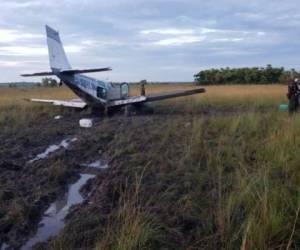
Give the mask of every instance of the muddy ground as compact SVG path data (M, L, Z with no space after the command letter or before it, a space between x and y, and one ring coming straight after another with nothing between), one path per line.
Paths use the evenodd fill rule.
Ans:
M7 133L0 134L0 242L7 244L13 249L18 249L36 232L41 217L50 204L60 193L64 192L69 184L77 180L81 172L88 171L79 166L83 163L92 162L98 159L106 159L110 168L96 173L96 177L85 185L82 192L86 199L84 203L73 207L67 218L67 225L58 237L51 240L47 243L37 244L36 249L90 249L96 246L97 240L104 233L102 227L107 224L120 199L120 188L134 181L135 172L141 174L155 155L159 158L159 150L156 145L161 139L159 131L170 128L170 124L177 124L179 133L174 136L174 143L181 140L190 131L194 115L208 118L218 115L234 115L247 111L240 108L209 109L204 108L193 113L188 110L175 110L168 112L161 107L155 114L126 117L120 114L107 118L96 118L94 127L89 129L80 128L78 122L80 118L90 116L85 113L69 113L59 120L54 119L45 114L13 134ZM63 140L77 138L67 149L63 148L51 154L47 158L31 162L34 157L42 152L51 144L58 144ZM178 223L186 233L198 223L191 218L180 218L175 223L170 215L170 220L166 224ZM175 232L168 232L168 242L173 241L170 248L175 248L182 240L183 235ZM169 213L167 207L160 211L153 205L152 210L160 216L165 216ZM147 175L149 188L153 192L158 191L150 187L151 175L155 174L155 167L154 172ZM62 237L67 247L57 247L57 239L61 242ZM167 179L156 188L163 188L172 180ZM181 149L174 146L172 155L180 154ZM167 164L171 159L160 159ZM152 152L148 157L147 151Z
M94 129L86 130L79 128L79 120L82 114L78 113L70 113L58 121L47 115L41 115L37 121L33 121L25 127L21 127L19 131L12 133L2 133L0 136L0 198L1 202L0 211L0 243L4 242L16 249L23 244L26 239L36 231L39 219L49 204L56 198L58 194L66 189L68 184L75 181L78 177L81 170L80 164L85 162L90 157L95 157L101 149L101 145L96 145L92 147L85 145L85 138L90 138ZM50 154L47 158L30 162L34 158L41 153L51 145L60 143L64 140L71 140L75 138L78 139L70 144L70 148L62 148Z

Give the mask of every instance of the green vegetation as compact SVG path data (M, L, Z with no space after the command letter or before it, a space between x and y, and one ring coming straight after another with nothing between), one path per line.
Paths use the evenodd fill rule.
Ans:
M47 87L58 87L59 84L58 83L55 79L48 77L50 78L46 77L44 78L43 78L40 85L38 85L38 86L42 85L40 86Z
M8 88L6 87L13 88L24 88L41 87L58 87L59 85L59 84L56 79L50 77L46 77L42 79L41 82L14 82L4 83L0 83L0 88Z
M290 118L283 113L271 112L263 114L257 109L246 114L232 115L204 118L188 115L159 118L138 118L133 122L129 120L123 121L119 119L105 122L98 128L93 138L86 139L100 145L104 133L109 139L109 155L112 160L110 172L104 172L100 182L94 184L97 190L104 190L97 196L101 201L98 205L104 209L97 210L96 204L81 214L74 215L74 219L55 242L56 246L64 242L62 249L82 247L82 242L86 242L90 248L101 249L295 249L300 241L298 217L300 192L299 157L300 141L296 139L300 131L300 121L298 117ZM84 236L77 237L82 231L86 232ZM92 224L90 218L98 222ZM116 130L117 123L120 130Z
M65 112L70 113L70 111L65 109L61 109L57 107L35 103L32 103L26 100L32 98L57 99L70 99L74 97L74 96L68 89L64 88L15 88L2 88L0 91L0 122L1 134L3 135L8 134L21 133L25 130L30 130L30 124L43 118L48 117L50 118L58 114L62 114Z
M272 112L264 115L254 112L247 114L235 116L205 118L188 116L184 117L172 117L163 122L154 120L150 129L145 127L145 123L141 121L137 124L127 124L129 128L124 131L125 135L118 134L117 145L121 145L122 151L114 152L113 159L119 162L119 169L114 177L120 179L112 185L121 186L121 191L116 189L112 196L129 197L125 204L119 202L112 210L108 221L101 230L102 234L98 236L98 246L116 246L98 249L142 249L138 240L131 242L131 237L135 237L135 229L131 225L139 225L139 232L145 231L149 246L143 249L283 249L296 248L300 241L298 218L300 191L299 184L299 141L295 139L299 133L300 118L289 118L282 113ZM136 209L142 210L147 215L142 222L136 214ZM123 242L123 235L130 230L127 241ZM124 216L131 218L120 222L120 213ZM142 184L136 182L137 175L140 179ZM136 190L140 199L136 200ZM149 225L148 220L156 222ZM108 235L112 236L107 244ZM110 205L115 202L112 198ZM153 238L153 231L157 232ZM144 136L138 137L137 133ZM117 244L121 241L122 245Z
M291 71L286 71L283 67L281 68L272 67L272 65L268 65L264 68L255 67L251 68L239 68L233 69L229 68L213 69L200 71L199 73L195 75L195 81L199 84L209 85L218 84L264 84L285 83L289 75L292 74L295 76L299 75L299 73L292 69Z

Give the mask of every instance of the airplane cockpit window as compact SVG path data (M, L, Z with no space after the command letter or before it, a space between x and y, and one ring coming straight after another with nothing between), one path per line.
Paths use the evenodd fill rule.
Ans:
M102 99L106 99L107 95L107 93L106 89L105 89L101 87L97 87L97 97L101 98Z

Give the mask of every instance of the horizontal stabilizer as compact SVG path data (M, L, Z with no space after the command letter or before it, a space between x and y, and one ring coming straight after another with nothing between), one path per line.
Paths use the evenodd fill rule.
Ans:
M78 108L82 109L86 107L88 105L85 102L80 99L76 99L68 101L60 100L55 100L37 99L29 99L29 101L43 103L51 104L57 106L62 106L67 107Z
M40 76L50 76L55 74L52 72L38 72L40 73L25 74L21 74L21 76L25 77Z
M107 71L111 71L112 69L108 67L104 68L99 68L91 69L75 70L77 69L66 70L60 71L60 73L65 74L74 74L87 73L100 72Z
M74 69L58 71L56 73L52 72L41 72L29 74L23 74L20 76L26 77L43 76L47 76L56 75L61 73L62 74L70 74L70 75L74 74L87 73L100 72L107 71L111 71L112 69L108 67L104 68L102 68L88 69L78 70Z

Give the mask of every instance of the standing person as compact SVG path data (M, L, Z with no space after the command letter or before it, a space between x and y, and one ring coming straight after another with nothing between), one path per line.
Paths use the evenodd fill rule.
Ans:
M143 82L141 85L141 96L145 96L145 86Z
M298 78L292 79L294 78L290 78L288 82L288 92L287 96L289 100L289 113L292 114L298 110L299 106L299 96L300 92L297 82L298 84Z
M141 96L145 96L146 92L145 94L145 84L148 82L145 80L143 80L139 83L141 84L140 88L140 92Z

